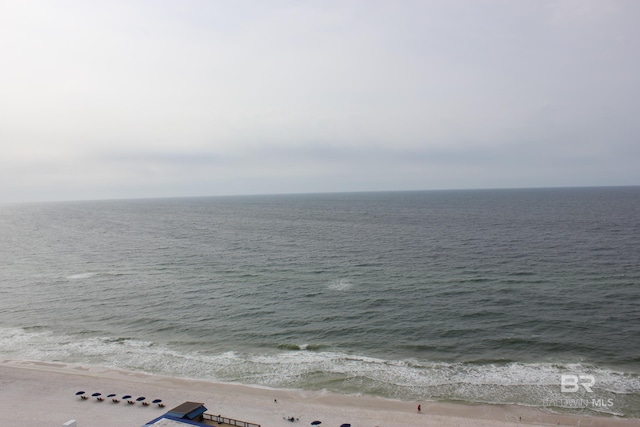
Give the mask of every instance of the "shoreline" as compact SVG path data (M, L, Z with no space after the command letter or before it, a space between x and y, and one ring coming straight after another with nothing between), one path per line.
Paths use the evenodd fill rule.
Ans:
M549 413L538 408L509 404L498 405L437 402L408 402L368 396L341 395L328 392L275 389L248 385L220 383L140 373L109 368L51 362L7 359L0 361L0 420L9 425L60 425L71 419L78 420L78 427L141 426L185 401L203 402L210 413L259 424L263 427L287 426L292 424L282 418L293 416L300 419L295 425L309 425L312 420L322 420L322 425L331 426L349 423L356 427L372 426L389 427L436 425L441 426L548 426L553 425L591 427L620 426L640 426L640 419ZM100 402L93 398L83 400L74 395L79 390L108 394L146 396L148 400L162 399L166 407L118 404L107 401ZM417 412L417 404L421 405L422 413Z

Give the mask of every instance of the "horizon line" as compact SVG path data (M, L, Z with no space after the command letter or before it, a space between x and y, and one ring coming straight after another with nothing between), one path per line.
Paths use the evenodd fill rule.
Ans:
M332 191L292 192L270 193L250 193L228 194L188 195L173 195L161 196L109 198L65 199L37 200L7 201L0 201L0 206L47 203L67 203L90 202L131 201L156 200L183 199L226 198L257 197L296 196L321 195L332 195L390 193L454 192L475 191L498 191L521 190L551 190L574 189L600 189L629 188L640 187L640 184L633 184L629 185L595 185L573 186L542 186L520 187L495 187L473 188L459 188L391 190L366 190Z

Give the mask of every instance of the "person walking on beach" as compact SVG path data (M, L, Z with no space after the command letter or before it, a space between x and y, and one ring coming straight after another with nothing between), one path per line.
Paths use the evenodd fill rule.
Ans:
M421 406L419 403L417 410L418 408L418 413L421 413Z

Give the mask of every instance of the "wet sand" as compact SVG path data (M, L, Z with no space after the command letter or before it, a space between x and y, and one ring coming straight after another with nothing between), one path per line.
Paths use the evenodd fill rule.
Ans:
M0 364L0 426L61 426L68 420L75 419L80 427L139 427L185 401L203 402L210 413L271 427L308 426L315 420L322 421L321 427L336 427L348 422L354 427L376 427L436 426L453 427L558 426L602 427L609 426L640 426L640 419L628 419L552 414L533 408L514 405L470 405L433 402L406 402L370 397L348 396L324 392L272 389L232 384L226 384L136 373L113 369L33 361L2 360ZM105 395L115 393L119 397L129 394L136 398L144 395L148 400L162 399L166 406L119 403L114 403L109 399L100 402L94 397L84 400L74 395L79 390L87 391L88 396L97 391ZM291 422L283 418L294 417L299 421ZM421 414L416 410L421 405Z

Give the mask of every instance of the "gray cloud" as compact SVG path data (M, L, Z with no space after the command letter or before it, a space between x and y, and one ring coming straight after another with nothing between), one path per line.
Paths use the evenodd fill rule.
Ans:
M551 0L543 2L466 1L400 2L357 1L303 3L291 1L253 2L88 2L27 0L0 4L0 94L0 144L0 201L283 192L586 185L638 185L640 174L633 165L638 153L639 60L634 46L640 35L636 24L640 6L634 1Z

